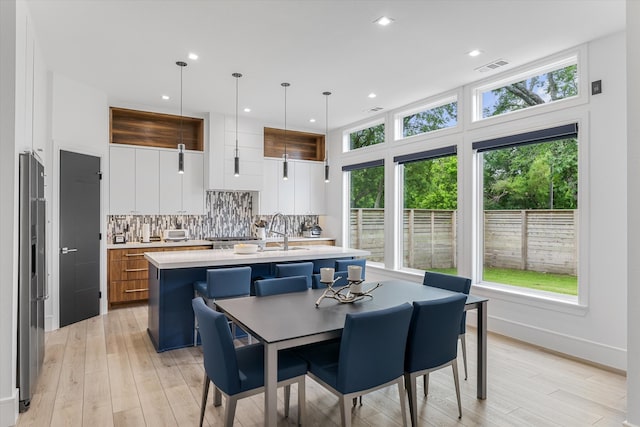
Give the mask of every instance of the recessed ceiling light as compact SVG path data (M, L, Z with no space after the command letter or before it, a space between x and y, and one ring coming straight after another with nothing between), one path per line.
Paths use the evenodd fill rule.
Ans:
M167 95L162 95L162 99L164 100L168 100L171 98Z
M372 94L371 92L368 96L368 98L372 98L371 99L378 97L377 96L376 94L372 92Z
M314 123L316 122L316 119L315 118L311 118L310 117L309 122Z
M193 60L197 60L198 59L198 55L194 53L189 53L188 55L189 59Z
M483 51L476 49L473 50L469 52L468 53L469 56L474 57L478 56L483 53L481 52Z
M384 16L382 16L372 22L382 26L387 26L393 22L394 20L394 19Z
M243 111L249 113L247 112L251 112L251 108L246 107Z

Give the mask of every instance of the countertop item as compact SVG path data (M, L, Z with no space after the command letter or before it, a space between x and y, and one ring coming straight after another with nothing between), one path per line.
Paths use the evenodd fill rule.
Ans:
M128 242L124 244L108 244L106 249L116 249L139 248L168 247L193 246L198 246L202 245L212 247L212 242L204 240L187 240L185 241L176 241L178 242L166 241L157 242L151 241L150 243L134 242Z
M145 253L145 258L153 265L159 269L170 269L248 264L255 263L264 263L286 261L300 261L316 259L351 257L364 257L370 255L370 251L333 246L319 245L301 247L291 246L288 251L277 248L273 248L248 255L236 254L231 250L178 251Z

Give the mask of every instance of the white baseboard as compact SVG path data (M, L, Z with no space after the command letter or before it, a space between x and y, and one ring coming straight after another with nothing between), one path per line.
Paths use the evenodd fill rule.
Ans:
M627 363L627 354L626 349L619 348L574 336L503 318L492 316L489 311L488 327L490 331L538 346L591 362L622 371L626 371ZM467 316L468 324L476 326L476 311L469 311Z
M18 413L19 397L18 389L14 388L12 396L4 398L0 398L0 426L14 426L17 422Z
M629 423L629 422L625 420L622 424L624 427L640 427L640 426L639 426L635 424Z

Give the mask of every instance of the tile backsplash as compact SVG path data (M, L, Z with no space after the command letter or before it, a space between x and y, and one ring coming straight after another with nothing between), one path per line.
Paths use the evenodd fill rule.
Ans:
M124 234L127 241L140 241L142 237L142 224L149 223L151 236L162 236L164 230L173 229L188 229L190 239L203 239L209 237L239 237L255 235L255 228L253 224L262 219L267 222L267 231L271 222L273 215L257 215L257 192L224 191L216 191L212 190L206 192L206 215L108 215L107 220L107 242L112 242L113 234ZM285 215L289 237L302 236L301 226L305 224L312 225L318 223L318 215ZM281 224L277 224L277 231L283 231L285 227Z

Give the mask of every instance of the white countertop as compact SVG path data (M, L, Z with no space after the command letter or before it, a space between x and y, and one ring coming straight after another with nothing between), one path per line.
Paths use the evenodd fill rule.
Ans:
M145 253L145 258L158 269L170 269L217 266L264 263L286 261L304 261L318 259L349 257L365 257L370 255L370 251L326 245L313 245L311 246L290 246L289 252L280 249L260 251L253 254L235 254L232 249L198 250L185 251L155 252Z
M166 247L196 246L205 245L211 247L213 242L205 240L187 240L185 241L179 241L175 242L169 241L151 242L147 243L137 242L129 242L122 244L107 244L107 249L132 249L143 248Z

